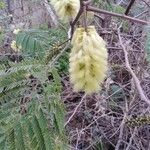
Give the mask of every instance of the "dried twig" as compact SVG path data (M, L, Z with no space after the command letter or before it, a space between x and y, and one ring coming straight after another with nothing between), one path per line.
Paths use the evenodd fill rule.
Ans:
M150 101L146 96L140 84L140 81L139 80L131 68L130 63L129 65L128 52L127 53L126 49L124 45L120 34L120 30L118 28L118 34L120 43L123 49L124 54L125 58L125 63L126 67L132 76L136 87L137 87L137 89L142 100L144 100L150 107Z
M137 131L137 127L136 127L133 132L128 145L126 149L126 150L130 150L130 148L132 144L133 139L135 136Z
M52 9L49 4L47 0L44 0L43 3L45 7L47 10L47 11L49 14L51 18L51 22L55 25L53 26L58 26L58 20Z
M125 15L112 12L100 9L90 6L87 6L87 10L90 11L96 12L99 13L108 15L123 18L121 19L125 19L133 22L139 23L144 25L148 25L148 22L143 20L138 19Z
M75 25L78 21L80 17L84 11L84 7L88 7L86 6L92 1L90 0L80 0L80 9L77 15L74 20L70 23L71 29L71 39L74 32L74 27Z
M130 20L130 21L139 23L144 25L148 25L148 22L143 20L137 19L129 16L116 13L100 9L96 8L92 6L89 6L89 5L91 1L92 0L80 0L80 9L75 19L70 23L71 29L71 39L74 32L74 29L75 25L78 21L80 17L84 11L85 6L87 10L87 11L91 11L99 13L108 15L117 17L121 17L123 19ZM132 5L132 3L131 3L128 9L126 13L127 13ZM94 15L97 17L100 17L96 15Z
M73 113L67 121L66 120L65 126L71 121L78 109L84 100L86 96L86 93L82 98L78 105L76 107Z
M115 150L120 150L119 147L120 149L120 145L122 141L123 134L125 123L126 118L126 114L125 112L124 117L121 124L120 128L120 132L119 137L117 144L115 148Z
M71 33L71 40L74 32L75 23L76 24L83 12L83 5L81 0L80 1L80 9L77 15L73 21L71 23L70 21Z

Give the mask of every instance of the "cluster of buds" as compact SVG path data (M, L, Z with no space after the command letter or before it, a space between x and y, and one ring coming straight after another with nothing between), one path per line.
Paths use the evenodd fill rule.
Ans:
M14 39L11 43L11 48L16 52L20 52L20 50L22 47L17 45L16 41Z
M46 59L46 64L48 64L50 60L54 57L62 50L62 46L59 41L53 44L52 45L52 49L51 49L47 52Z
M107 52L106 45L104 41L98 34L94 26L90 26L86 29L81 27L82 28L77 28L73 36L72 41L72 45L73 47L70 56L70 70L69 68L71 82L74 86L74 90L77 91L84 91L89 94L100 90L100 85L104 79L106 75L107 67Z
M126 121L127 125L132 127L145 125L149 125L150 123L150 116L146 115L144 116L137 116L139 117L129 119Z
M20 50L22 47L17 45L16 41L14 39L11 43L11 45L10 45L12 49L16 52L20 52ZM19 28L18 29L14 29L13 33L16 35L21 31Z
M51 0L51 4L52 4L57 14L60 18L61 19L65 21L66 21L70 18L74 18L77 14L80 8L80 1L78 0Z

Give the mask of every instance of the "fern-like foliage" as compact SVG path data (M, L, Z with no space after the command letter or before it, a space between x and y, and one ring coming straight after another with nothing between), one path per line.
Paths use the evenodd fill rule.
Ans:
M53 77L50 82L47 78L46 74L43 73L43 70L47 68L42 64L34 64L34 60L32 63L28 64L30 62L24 62L20 64L20 66L16 66L16 64L11 68L1 75L1 80L0 85L1 89L0 98L1 105L0 106L0 121L2 134L0 136L0 143L1 147L14 150L16 149L23 150L30 149L49 150L56 149L57 141L63 143L62 146L59 148L63 149L63 144L64 144L64 149L66 149L64 142L64 110L63 104L60 100L60 94L61 89L60 78L56 70L52 69L49 73L51 73ZM29 81L30 74L34 74L34 78L42 88L42 92L39 94L37 89L33 89L37 86L33 87ZM21 64L27 64L24 67ZM38 77L41 76L41 78Z
M22 51L25 56L36 57L40 59L42 59L45 55L46 53L51 51L52 54L58 54L59 51L57 50L61 47L56 48L55 45L55 44L59 45L65 38L66 37L63 31L59 29L52 29L48 31L36 29L29 30L25 31L23 31L19 32L16 37L16 42L18 46L21 46ZM55 53L54 51L55 49Z
M24 54L32 56L42 56L40 57L44 56L44 52L48 49L49 45L48 40L49 42L48 37L48 32L39 30L29 30L27 31L23 31L18 33L16 38L16 42L19 47L20 45L22 49Z
M51 58L47 59L47 51L50 44L47 40L45 35L35 31L27 32L21 32L17 35L16 40L18 45L21 45L23 53L29 54L23 58L23 60L17 63L8 60L0 62L0 127L0 149L7 150L67 150L67 141L65 135L64 122L65 114L65 110L60 96L61 90L61 79L56 68L55 67L49 68L48 63L53 59L53 55ZM36 53L39 57L36 57Z

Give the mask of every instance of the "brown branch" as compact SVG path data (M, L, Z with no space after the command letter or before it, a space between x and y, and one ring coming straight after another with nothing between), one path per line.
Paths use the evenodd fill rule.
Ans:
M135 1L136 0L130 0L130 2L125 12L125 15L129 15L128 14L131 8Z
M84 16L84 26L86 33L87 31L87 15L86 6L83 6Z
M150 6L150 5L148 4L149 3L144 0L142 0L149 8Z
M87 6L87 10L90 11L96 12L99 13L108 15L123 18L121 19L125 19L133 22L139 23L144 25L148 25L148 22L143 20L138 19L125 15L112 12L111 12L104 10L96 8L91 6Z
M128 146L127 146L126 150L130 150L131 145L132 147L132 142L137 132L137 127L135 127L133 133L131 133L131 135Z
M80 9L77 15L73 21L71 23L70 21L71 32L71 36L70 38L71 40L74 32L74 27L77 22L82 14L83 12L83 5L82 7L83 3L82 5L82 0L80 0Z
M95 14L93 15L103 21L105 19L103 17L98 15L99 14Z
M91 0L83 0L82 3L85 7L86 6L90 4Z
M120 14L104 10L100 9L90 6L89 5L91 1L92 0L80 0L80 9L77 15L73 21L71 23L70 21L71 31L71 38L72 40L72 36L74 32L74 29L75 25L78 21L84 10L84 7L86 7L87 11L91 11L99 13L108 15L123 18L121 19L125 19L133 22L139 23L145 25L146 25L150 24L146 21L135 18L122 14ZM126 14L128 14L128 12L133 4L135 0L132 0L126 11ZM100 17L98 16L97 16L95 17Z
M74 29L75 25L78 21L84 10L84 7L86 7L87 11L91 11L99 13L108 15L123 18L121 19L125 19L133 22L139 23L144 25L148 25L148 22L146 21L135 18L125 15L112 12L111 12L104 10L100 9L90 6L89 5L91 1L92 0L80 0L80 9L77 15L74 20L70 23L71 29L71 38L72 40L72 36L74 32ZM135 0L133 0L130 2L130 6L128 6L127 10L128 9L127 11L126 9L126 13L129 11ZM100 16L95 16L98 17Z
M72 36L74 32L74 27L75 25L78 21L84 10L84 7L86 7L90 4L91 0L82 0L84 1L80 0L80 9L77 15L74 20L70 23L71 29L71 38L72 40Z
M145 101L150 107L150 101L145 94L140 84L140 82L136 75L132 69L129 62L128 56L128 52L127 52L122 40L120 33L120 31L118 28L118 35L120 43L120 44L122 47L124 53L125 59L125 63L126 67L132 76L133 79L136 87L138 91L141 98L141 100Z

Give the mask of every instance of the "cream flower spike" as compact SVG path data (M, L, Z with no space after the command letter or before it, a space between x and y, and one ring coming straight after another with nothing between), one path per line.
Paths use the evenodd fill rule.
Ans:
M77 91L84 91L88 94L99 91L100 89L100 85L103 81L106 76L107 68L107 52L106 45L104 41L98 34L96 31L94 26L90 26L87 28L87 32L82 28L77 28L74 34L72 39L72 43L73 47L70 56L70 70L69 68L70 76L70 80L71 82L74 86L74 90Z
M77 14L80 8L80 1L78 0L51 0L51 4L52 4L56 12L60 18L61 19L65 21L66 21L70 18L74 18Z

